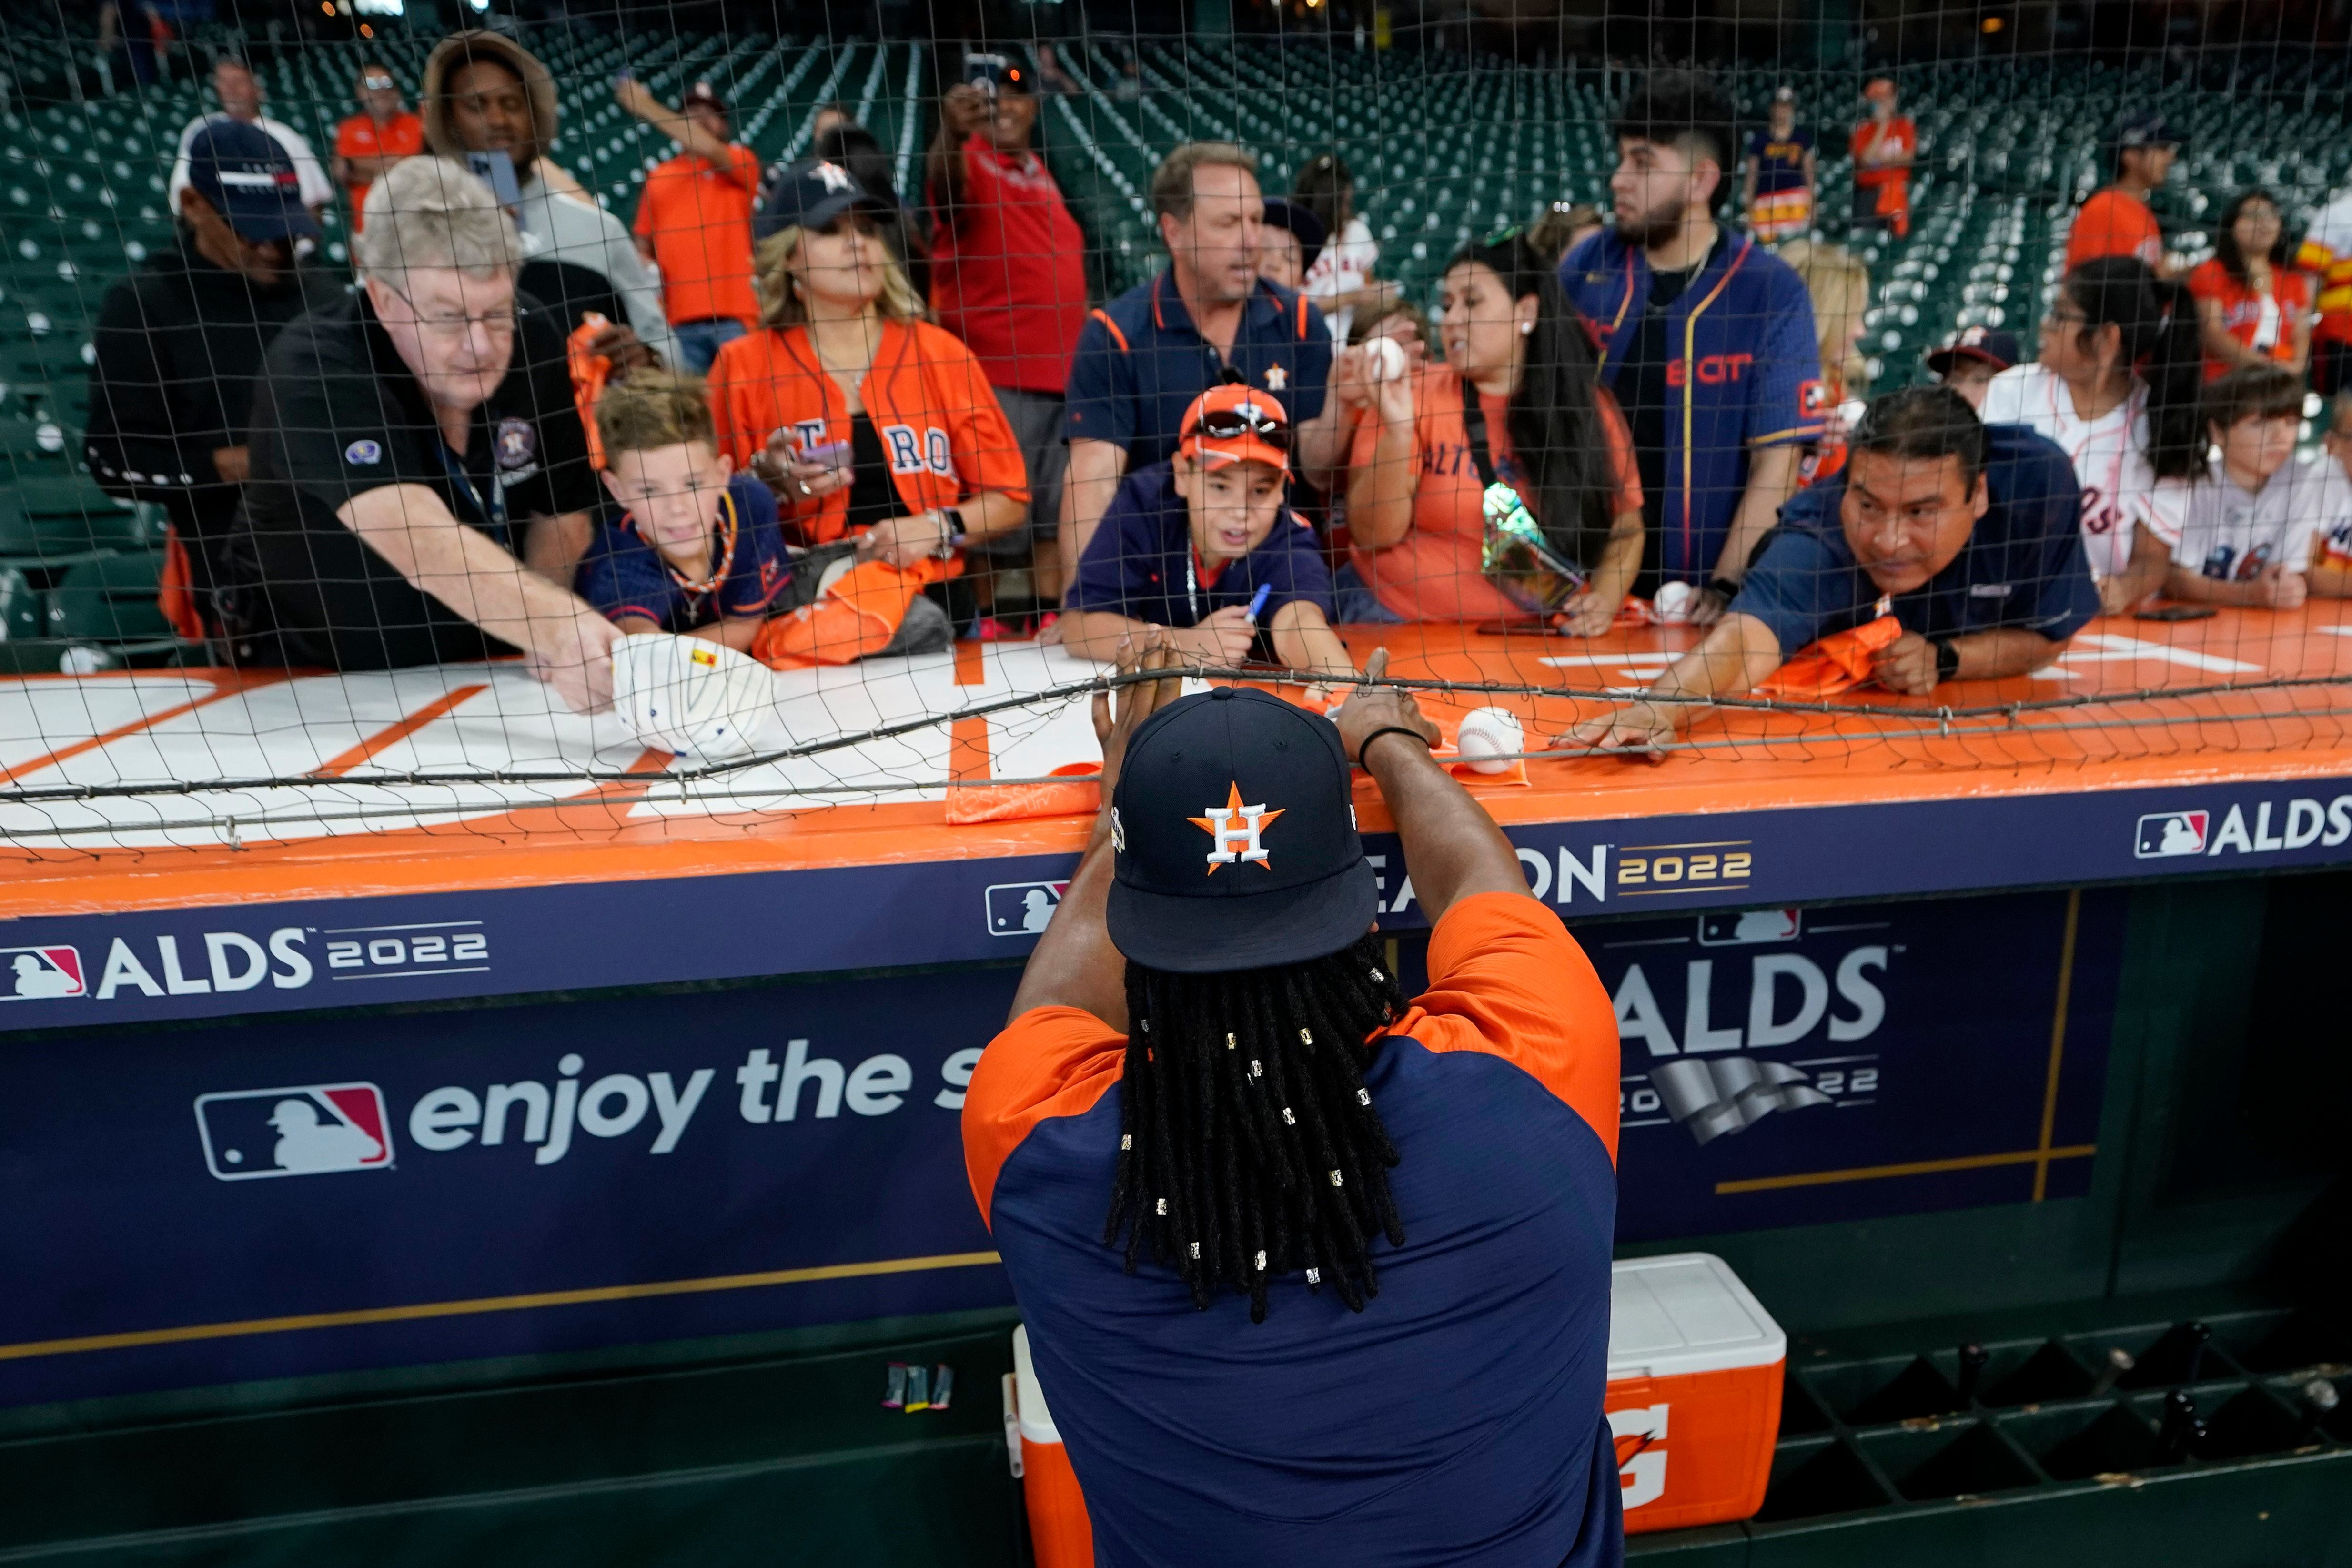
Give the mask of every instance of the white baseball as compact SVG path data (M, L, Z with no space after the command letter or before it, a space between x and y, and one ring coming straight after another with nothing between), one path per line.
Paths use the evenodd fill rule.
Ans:
M1406 373L1408 362L1403 347L1394 338L1385 336L1373 339L1364 345L1366 372L1370 380L1376 384L1400 380Z
M1480 774L1499 774L1508 771L1513 761L1524 749L1523 729L1516 715L1499 706L1486 706L1474 710L1463 718L1457 732L1456 749L1461 758Z
M1661 584L1654 597L1654 607L1658 619L1664 624L1681 624L1688 621L1693 603L1696 597L1696 590L1689 584L1680 581L1670 581Z

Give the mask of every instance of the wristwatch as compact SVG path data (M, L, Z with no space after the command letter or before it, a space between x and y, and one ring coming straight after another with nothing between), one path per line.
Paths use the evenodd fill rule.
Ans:
M1738 595L1741 587L1740 582L1717 574L1707 583L1707 591L1714 593L1728 605Z
M951 559L968 541L968 531L959 511L952 508L939 508L933 514L942 523L942 540L933 553L940 560Z
M1937 681L1940 684L1955 679L1958 672L1959 658L1955 643L1948 639L1934 639L1931 644L1935 652L1935 664Z

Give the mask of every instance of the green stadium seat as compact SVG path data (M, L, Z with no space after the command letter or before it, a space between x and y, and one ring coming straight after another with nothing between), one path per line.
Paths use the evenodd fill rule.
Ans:
M17 643L47 636L48 605L46 595L35 588L25 572L10 567L0 567L0 642Z
M52 637L107 643L141 643L172 639L173 635L156 601L163 558L162 551L101 556L71 567L50 594L49 627Z

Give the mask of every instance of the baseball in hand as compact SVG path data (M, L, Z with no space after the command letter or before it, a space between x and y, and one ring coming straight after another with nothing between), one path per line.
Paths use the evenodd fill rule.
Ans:
M1364 345L1365 353L1364 361L1367 378L1376 384L1400 380L1406 373L1408 361L1403 347L1394 338L1384 336L1373 339Z
M1670 581L1661 584L1653 603L1658 618L1663 624L1684 624L1688 622L1698 592L1690 584L1680 581Z
M1486 706L1474 710L1465 716L1458 728L1456 748L1461 759L1479 774L1499 774L1508 771L1512 762L1524 749L1523 729L1516 715L1499 706Z

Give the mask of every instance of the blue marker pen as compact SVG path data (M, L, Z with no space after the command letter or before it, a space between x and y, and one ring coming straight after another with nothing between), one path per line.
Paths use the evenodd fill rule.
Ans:
M1255 591L1248 606L1247 615L1253 625L1256 622L1272 593L1274 584L1267 583L1260 585Z

